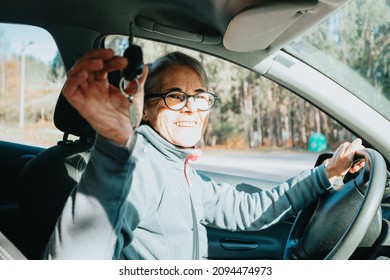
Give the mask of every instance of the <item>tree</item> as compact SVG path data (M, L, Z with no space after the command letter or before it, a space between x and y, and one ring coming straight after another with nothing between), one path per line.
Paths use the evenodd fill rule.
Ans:
M347 5L337 14L316 28L309 34L305 36L306 40L316 47L345 63L364 77L370 81L372 85L379 89L390 99L389 67L390 55L390 39L387 37L390 32L390 23L388 20L389 8L385 0L357 0L351 2Z
M0 89L0 97L4 96L6 88L6 73L5 62L6 58L5 54L8 48L8 44L5 39L4 36L4 32L0 32L0 71L1 75L0 82L1 86Z
M50 69L49 76L52 81L56 83L62 83L65 77L66 72L64 66L62 59L60 55L59 51L57 51L55 56L53 60L51 61L50 65Z

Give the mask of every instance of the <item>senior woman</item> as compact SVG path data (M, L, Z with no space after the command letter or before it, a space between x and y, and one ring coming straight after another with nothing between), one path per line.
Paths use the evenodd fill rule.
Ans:
M115 56L110 49L96 49L84 55L69 72L63 93L66 98L95 129L97 135L87 166L79 183L69 197L47 247L44 258L53 259L201 259L207 257L207 237L204 225L230 230L261 230L307 207L331 186L330 179L358 170L361 166L352 166L354 152L362 147L360 140L341 145L327 165L304 171L269 191L261 191L251 194L237 191L233 186L216 182L209 178L200 175L188 165L188 161L196 158L200 154L195 146L202 136L210 111L217 97L209 92L207 76L202 66L197 60L178 52L167 54L152 64L149 69L145 66L132 100L136 115L129 114L129 100L116 88L108 84L107 76L110 71L123 69L127 63L126 58ZM141 125L135 129L130 121L130 116L142 119Z

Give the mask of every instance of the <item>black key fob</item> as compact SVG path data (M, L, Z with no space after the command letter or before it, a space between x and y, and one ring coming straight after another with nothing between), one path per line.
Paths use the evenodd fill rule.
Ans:
M122 77L128 81L130 81L134 80L141 74L142 74L144 66L143 59L143 54L142 50L139 46L131 44L125 51L123 55L123 56L127 58L128 62L128 64L126 68L122 70Z

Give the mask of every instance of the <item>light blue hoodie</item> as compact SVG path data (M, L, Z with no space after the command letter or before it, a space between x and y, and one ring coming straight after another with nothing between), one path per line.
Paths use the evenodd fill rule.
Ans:
M220 184L209 178L198 174L187 162L197 154L197 149L184 149L176 147L165 140L149 126L141 125L137 130L136 143L128 149L119 146L98 135L90 155L90 159L78 185L70 196L50 240L44 257L49 259L190 259L194 257L193 249L199 246L199 251L194 258L207 258L207 235L204 225L235 231L242 230L260 230L296 213L313 203L330 185L323 166L304 171L297 176L283 183L271 190L248 193L237 191L235 187L227 184ZM194 236L198 238L198 246L194 246ZM197 229L198 235L193 234L193 228ZM192 222L196 215L196 225ZM191 201L194 207L192 212Z

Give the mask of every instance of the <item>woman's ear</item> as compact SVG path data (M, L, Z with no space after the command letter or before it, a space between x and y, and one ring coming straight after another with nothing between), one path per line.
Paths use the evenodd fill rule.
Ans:
M142 119L143 122L147 122L148 120L148 115L146 110L144 106L143 112Z

